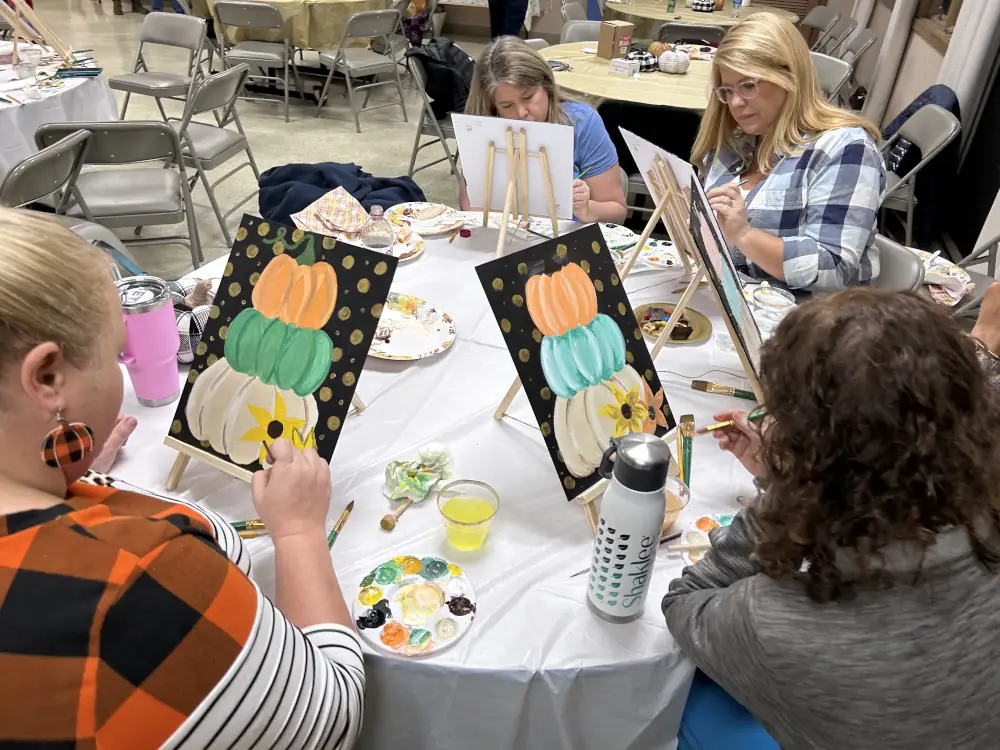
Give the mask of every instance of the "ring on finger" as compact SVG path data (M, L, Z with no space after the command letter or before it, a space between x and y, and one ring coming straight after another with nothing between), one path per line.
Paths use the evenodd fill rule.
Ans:
M728 205L729 207L733 207L734 206L734 202L732 198L729 198L728 201Z

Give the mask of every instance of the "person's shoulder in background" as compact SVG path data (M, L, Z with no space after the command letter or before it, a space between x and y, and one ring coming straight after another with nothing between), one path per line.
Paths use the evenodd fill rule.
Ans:
M586 171L588 177L595 176L615 167L618 163L617 153L601 117L594 108L581 102L567 101L562 104L564 112L574 125L574 161L578 170L582 172Z

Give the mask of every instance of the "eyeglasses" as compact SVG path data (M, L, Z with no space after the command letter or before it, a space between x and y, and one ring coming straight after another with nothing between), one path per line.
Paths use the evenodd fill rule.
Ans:
M716 95L721 102L725 104L731 103L733 96L737 93L745 100L749 100L755 98L759 92L758 86L760 78L746 79L735 86L724 85L719 86L714 89Z

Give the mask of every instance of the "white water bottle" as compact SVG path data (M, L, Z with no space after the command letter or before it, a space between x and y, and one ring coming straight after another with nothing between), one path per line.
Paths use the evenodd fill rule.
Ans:
M599 472L610 481L603 497L588 581L587 597L590 608L601 618L616 624L628 623L641 616L648 591L665 515L665 485L671 460L669 448L662 440L651 434L639 433L612 440L612 445L604 452Z

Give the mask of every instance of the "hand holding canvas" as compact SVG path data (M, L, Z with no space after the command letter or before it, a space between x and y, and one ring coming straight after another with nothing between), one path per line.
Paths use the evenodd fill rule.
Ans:
M732 428L716 430L712 433L718 442L721 449L731 452L755 478L762 479L766 476L766 469L760 457L762 445L761 434L758 425L750 422L747 418L749 412L745 410L732 410L713 415L713 419L717 421L733 420L735 424Z
M714 210L725 238L730 246L736 247L750 229L747 217L745 202L735 182L714 189L707 193L710 207Z
M269 446L273 464L270 469L255 472L251 481L252 499L258 514L274 540L319 534L325 536L326 518L329 510L332 488L329 465L312 449L295 449L287 439L278 439Z

